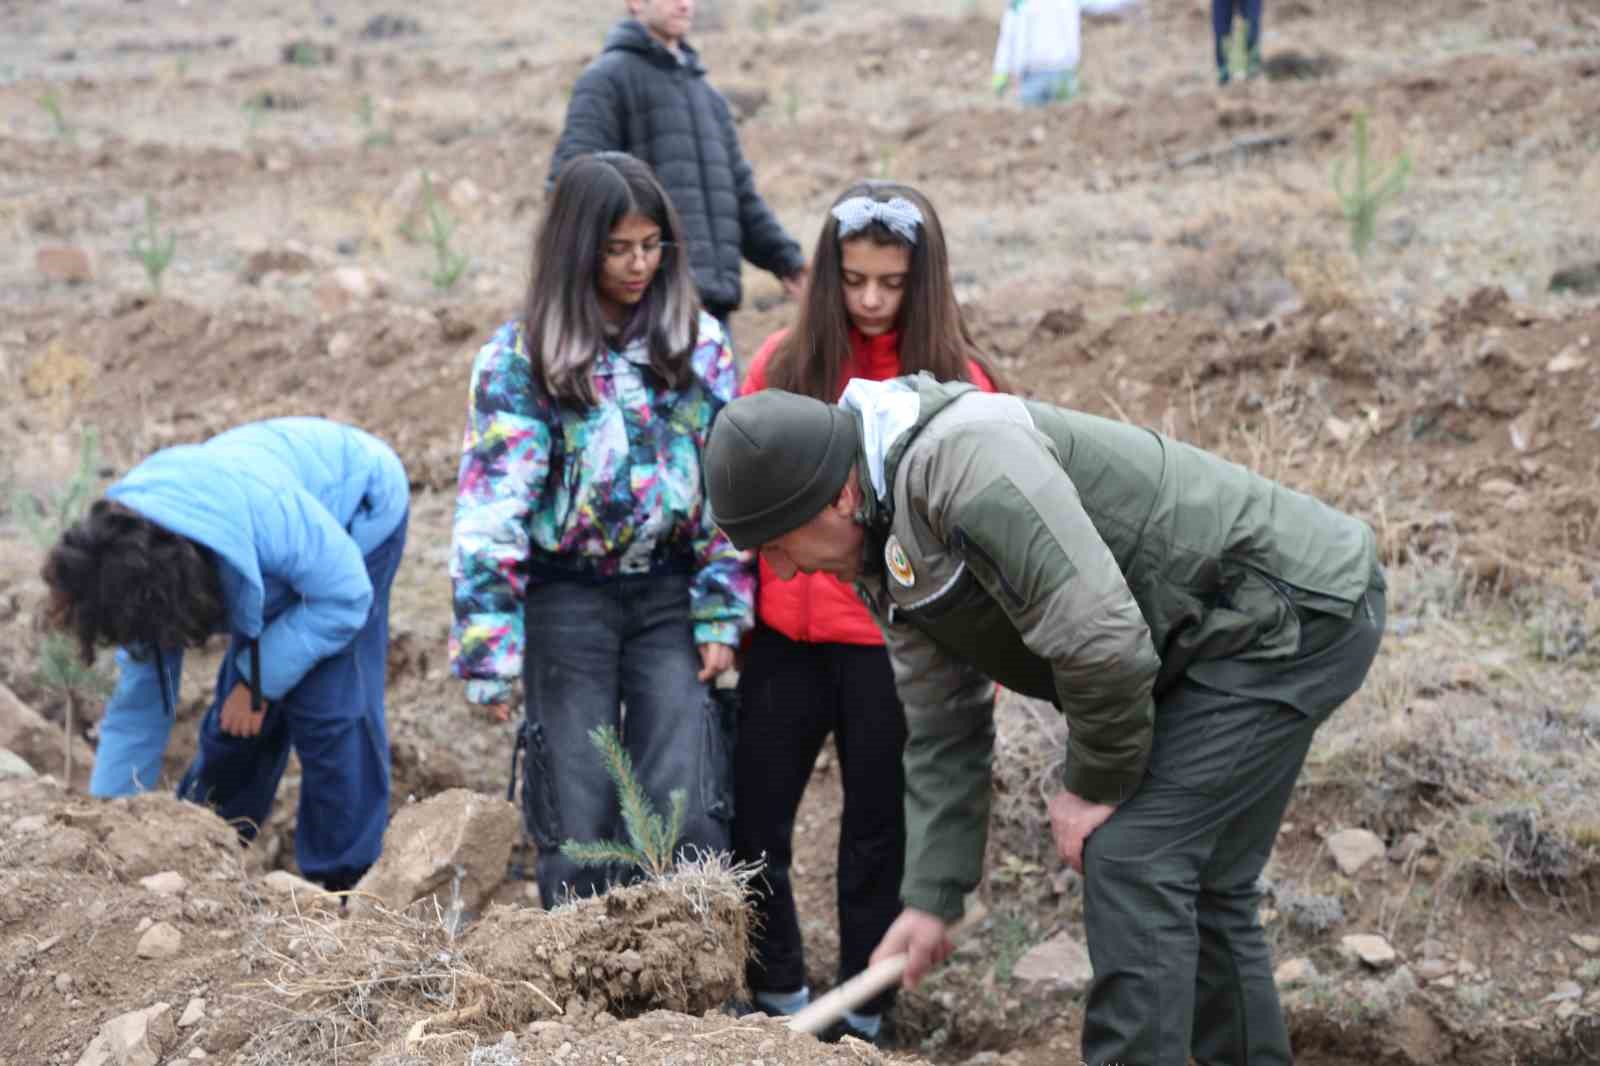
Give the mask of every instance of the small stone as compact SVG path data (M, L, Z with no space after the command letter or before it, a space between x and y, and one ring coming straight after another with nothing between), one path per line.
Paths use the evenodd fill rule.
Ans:
M170 897L180 896L187 890L188 882L183 876L175 871L163 871L140 879L140 884L148 891L159 896Z
M1558 1019L1562 1020L1566 1020L1572 1017L1581 1009L1579 1003L1569 1000L1561 1002L1556 1009L1555 1014Z
M208 1058L207 1052L202 1047L196 1047L190 1050L187 1057L193 1060L204 1060Z
M189 1028L204 1020L206 1008L206 1001L200 997L190 999L178 1021L179 1028Z
M1456 988L1457 984L1457 978L1452 975L1441 978L1433 983L1439 988L1449 990Z
M64 995L71 992L74 986L74 978L69 974L61 973L56 975L53 981L54 986L57 992Z
M314 299L322 313L332 315L345 311L355 304L380 297L385 294L385 287L378 276L356 267L347 266L337 268L324 275L315 288Z
M1392 847L1387 851L1387 857L1391 862L1406 863L1427 846L1427 839L1423 834L1416 832L1408 832Z
M152 918L145 916L140 919L135 928L135 932L141 934L148 930L155 924Z
M1576 982L1570 980L1559 983L1552 992L1542 1000L1547 1003L1560 1002L1582 999L1583 994L1583 987Z
M159 922L149 928L140 939L136 950L139 958L164 959L173 957L181 949L182 935L175 927L165 922Z
M1339 869L1345 876L1353 877L1368 863L1384 854L1385 848L1382 840L1369 830L1352 828L1343 830L1330 835L1326 842Z
M1424 958L1412 967L1413 971L1419 979L1427 981L1436 981L1454 972L1454 964L1446 960L1435 958Z
M30 835L44 829L48 823L47 816L34 814L21 817L12 823L12 831L18 835Z
M1600 936L1584 934L1573 934L1568 938L1572 944L1589 954L1600 954Z
M1278 966L1274 972L1274 980L1279 987L1290 988L1305 984L1319 976L1315 966L1310 959L1302 957L1288 960Z
M36 266L40 273L50 280L75 284L90 280L93 275L92 266L87 252L82 247L59 245L42 247L36 252Z
M1351 934L1343 937L1341 941L1341 953L1357 959L1364 964L1375 969L1385 969L1394 965L1397 958L1396 952L1384 937L1371 934Z
M1444 958L1447 953L1443 943L1435 939L1429 938L1420 942L1416 952L1424 959Z
M1551 359L1546 367L1547 372L1554 374L1564 374L1587 366L1589 361L1586 357L1579 355L1574 347L1568 347Z
M1013 967L1012 980L1020 983L1024 988L1041 996L1063 994L1077 994L1087 988L1092 976L1092 969L1086 947L1069 933L1062 932L1029 950Z

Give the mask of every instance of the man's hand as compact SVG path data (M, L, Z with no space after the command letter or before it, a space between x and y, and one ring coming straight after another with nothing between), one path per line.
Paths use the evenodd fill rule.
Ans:
M251 737L259 735L266 713L266 709L256 712L251 710L251 694L249 686L239 681L223 702L220 718L220 728L224 734L241 737Z
M1083 853L1088 837L1116 811L1114 806L1089 802L1068 791L1063 790L1051 798L1048 807L1053 836L1060 856L1072 869L1081 875L1083 871Z
M944 961L954 950L945 922L936 916L913 908L906 908L901 912L871 956L870 962L874 963L905 953L908 957L902 980L903 987L913 989L932 967Z
M735 649L728 645L710 643L698 645L702 663L702 667L697 676L700 681L705 682L712 681L733 666Z
M785 291L790 297L798 302L802 300L809 274L809 266L802 266L799 270L785 278L781 279L781 283Z

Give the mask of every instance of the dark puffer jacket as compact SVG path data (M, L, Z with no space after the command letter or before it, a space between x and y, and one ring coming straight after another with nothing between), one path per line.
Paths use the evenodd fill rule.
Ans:
M721 94L709 84L696 51L682 44L682 63L636 20L616 24L607 37L602 54L586 68L575 85L551 167L552 184L566 161L581 154L607 150L623 150L651 165L682 218L689 246L689 261L704 306L720 317L739 307L741 296L741 258L784 278L803 268L804 256L756 190L752 170L742 154L729 107Z

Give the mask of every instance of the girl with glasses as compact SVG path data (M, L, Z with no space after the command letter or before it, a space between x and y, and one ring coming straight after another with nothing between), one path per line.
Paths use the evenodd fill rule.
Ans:
M624 153L607 152L573 159L563 169L533 243L531 281L523 314L502 326L478 354L473 369L450 561L455 614L450 643L453 671L467 682L467 698L508 721L513 688L520 680L524 705L523 819L538 849L537 885L547 908L568 894L592 894L637 871L577 866L560 853L562 842L626 840L617 797L589 733L599 725L617 728L644 790L659 811L668 811L675 789L687 793L680 849L726 850L731 812L729 753L722 716L710 686L733 662L733 650L752 621L753 579L750 562L715 529L705 506L700 463L712 420L736 388L736 367L727 338L716 320L701 310L685 258L673 251L683 232L679 218L649 167Z

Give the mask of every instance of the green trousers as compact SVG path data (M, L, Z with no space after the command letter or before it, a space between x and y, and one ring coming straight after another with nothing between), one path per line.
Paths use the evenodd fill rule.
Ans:
M1271 954L1257 917L1258 885L1316 728L1361 685L1376 654L1384 625L1386 601L1380 572L1350 621L1302 610L1300 651L1295 658L1249 671L1227 692L1183 678L1158 700L1149 773L1138 791L1089 837L1085 851L1085 924L1093 971L1082 1036L1082 1057L1087 1066L1187 1066L1191 1055L1199 1066L1287 1066L1293 1059L1274 981Z

